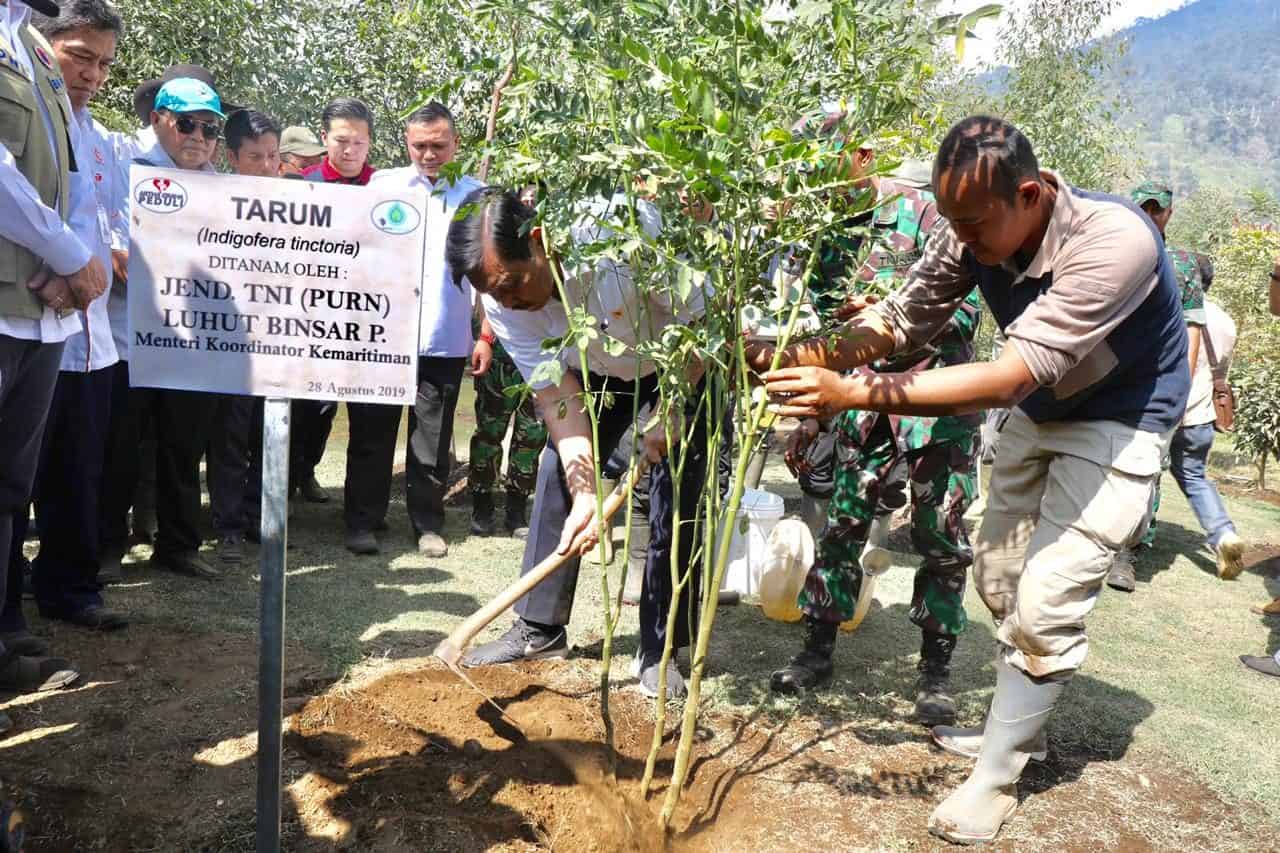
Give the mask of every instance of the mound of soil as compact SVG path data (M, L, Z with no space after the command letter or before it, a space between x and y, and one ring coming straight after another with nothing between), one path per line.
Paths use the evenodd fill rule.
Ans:
M341 683L307 665L305 650L290 649L290 660L300 661L288 678L283 849L290 851L599 851L716 853L724 851L939 849L925 829L930 810L968 774L968 762L936 752L923 729L884 719L814 719L804 705L761 708L753 716L707 716L697 736L691 779L667 839L656 822L675 744L669 735L664 744L654 792L646 802L638 791L652 732L652 704L623 681L610 698L618 749L615 777L603 748L594 660L477 670L472 677L495 704L434 662L405 662L359 684ZM255 650L251 640L227 636L191 636L152 628L147 635L109 643L71 630L55 638L93 674L84 688L9 703L19 727L0 741L0 774L28 818L28 851L249 851L254 848ZM1062 751L1055 745L1047 765L1031 765L1020 787L1025 802L994 848L998 850L1274 850L1274 827L1257 807L1228 804L1171 764L1147 758Z
M633 691L616 691L611 702L618 748L615 776L610 774L594 682L585 664L545 664L472 671L477 687L494 698L491 704L451 673L436 667L391 675L352 692L315 698L295 717L287 735L288 749L309 768L290 788L304 838L327 840L318 846L295 837L291 850L343 848L377 851L553 850L580 853L588 851L751 851L910 848L935 849L939 844L924 830L929 812L968 773L968 764L929 748L923 730L800 719L711 717L697 735L691 780L668 839L658 828L663 785L645 802L639 786L652 733L651 704ZM1155 769L1101 768L1082 781L1089 756L1055 755L1047 765L1034 765L1024 779L1023 792L1035 792L995 849L1158 850L1169 840L1183 849L1221 849L1224 828L1247 848L1271 840L1256 832L1203 787ZM669 778L675 737L667 735L655 778Z

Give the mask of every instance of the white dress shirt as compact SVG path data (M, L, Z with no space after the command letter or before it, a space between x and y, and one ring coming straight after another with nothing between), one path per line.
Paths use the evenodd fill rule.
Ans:
M606 258L600 258L590 267L576 267L569 261L563 263L564 289L571 306L582 307L596 319L598 334L587 346L587 366L591 372L627 380L650 375L655 369L653 362L637 358L636 346L659 339L669 325L685 325L701 317L706 310L702 284L696 282L685 302L676 302L665 288L653 288L642 293L636 287L629 266ZM536 311L506 309L486 293L481 298L492 329L532 389L537 390L554 384L541 376L537 382L530 380L539 363L557 358L566 368L579 368L578 350L562 348L558 354L544 353L541 346L544 339L564 337L568 328L566 308L556 294L544 307ZM585 204L570 234L575 245L585 245L607 239L613 234L607 223L627 216L627 196L622 194ZM636 204L637 218L644 232L653 237L661 231L661 218L655 206L642 200Z
M471 319L474 298L470 284L464 277L460 287L454 284L445 253L448 231L456 211L468 194L485 185L470 176L463 176L454 183L442 178L433 183L413 166L375 171L369 183L380 188L403 187L411 192L411 198L425 206L425 251L420 301L419 355L434 357L469 357L473 347Z
M1208 348L1202 339L1196 369L1193 375L1190 393L1182 426L1195 426L1212 423L1217 418L1213 403L1213 381L1216 375L1209 365ZM1204 302L1206 325L1202 327L1202 335L1208 336L1214 350L1217 361L1217 376L1226 378L1237 336L1237 327L1233 320L1220 306L1206 298Z
M80 139L75 154L80 171L90 179L84 182L92 191L78 193L73 205L69 224L74 232L102 263L110 275L113 239L111 211L118 208L120 191L116 186L119 182L113 146L106 130L94 121L87 108L74 114L80 129ZM61 371L80 372L99 370L114 364L119 360L108 310L109 291L93 301L84 316L84 330L68 338L61 362Z
M110 210L113 249L127 252L129 248L129 215L130 169L133 159L152 149L157 143L154 130L148 126L130 134L111 132L107 136L112 146L116 177L113 185L116 191ZM127 282L117 284L114 280L109 292L107 309L116 350L120 360L127 361L129 357Z
M0 218L0 236L29 249L59 275L68 275L83 269L92 254L55 210L45 206L36 190L19 170L15 159L4 144L0 142L0 208L4 213ZM51 308L46 307L39 320L0 315L0 335L48 343L60 342L81 329L80 315L73 313L59 319ZM17 0L11 0L0 8L0 40L18 63L24 76L34 80L32 61L19 35L30 19L30 7ZM36 98L49 142L54 151L58 151L49 112L41 94L37 89ZM88 190L84 173L72 172L70 176L69 203L74 208L77 194ZM73 123L69 129L73 146L78 144L78 129ZM0 73L14 73L12 69L0 67Z

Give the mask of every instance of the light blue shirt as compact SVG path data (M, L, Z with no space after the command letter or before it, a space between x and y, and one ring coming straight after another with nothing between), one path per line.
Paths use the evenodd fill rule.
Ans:
M124 194L115 160L114 147L106 130L94 120L86 107L74 115L80 130L75 155L78 167L84 179L73 199L69 225L80 240L100 261L110 277L113 234L113 211L118 211ZM119 360L108 309L111 289L92 302L83 316L84 330L67 339L60 370L73 372L95 371L112 365Z

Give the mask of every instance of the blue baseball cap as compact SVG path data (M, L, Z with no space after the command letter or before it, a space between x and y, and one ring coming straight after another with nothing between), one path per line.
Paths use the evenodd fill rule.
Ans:
M158 111L163 109L176 113L185 113L206 111L214 113L220 118L225 119L220 98L216 91L206 83L194 78L184 77L168 81L160 88L155 97L153 109Z

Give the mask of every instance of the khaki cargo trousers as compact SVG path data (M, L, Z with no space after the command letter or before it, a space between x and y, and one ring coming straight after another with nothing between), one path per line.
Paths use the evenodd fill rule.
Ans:
M1115 552L1138 541L1145 530L1150 500L1171 435L1146 432L1112 421L1083 421L1037 424L1016 408L1004 426L990 481L988 504L974 543L973 577L977 590L994 617L1006 662L1032 676L1069 675L1083 663L1089 649L1084 622L1095 604Z

